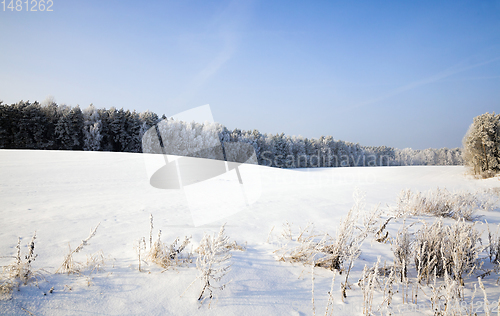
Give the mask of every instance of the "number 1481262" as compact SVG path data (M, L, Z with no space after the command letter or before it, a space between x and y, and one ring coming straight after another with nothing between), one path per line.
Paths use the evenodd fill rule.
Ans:
M53 1L51 0L9 0L1 0L3 11L32 11L53 11Z

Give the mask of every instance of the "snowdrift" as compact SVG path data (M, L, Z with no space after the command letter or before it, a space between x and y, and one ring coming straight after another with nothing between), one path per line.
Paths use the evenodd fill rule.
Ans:
M195 226L185 193L181 190L161 190L150 185L143 154L95 152L0 150L0 247L1 265L6 266L14 260L18 238L21 237L21 252L25 254L32 235L36 231L34 270L38 270L43 277L13 290L12 299L0 300L0 314L23 315L30 312L36 315L82 315L95 314L118 315L311 315L311 268L302 265L275 261L274 250L284 222L288 220L294 230L313 222L316 231L334 233L341 219L345 217L353 203L353 192L357 189L366 193L366 213L377 207L385 211L395 206L398 194L403 188L418 191L440 188L474 191L500 186L498 179L478 180L467 177L463 166L358 167L285 170L254 165L253 172L260 174L261 197L237 212L201 226ZM192 236L192 249L197 247L204 233L216 234L222 224L226 223L226 233L230 240L246 247L245 251L232 250L231 269L226 278L231 281L210 304L199 305L197 300L200 287L196 282L188 288L198 275L195 264L165 270L150 262L142 262L142 273L138 269L138 241L144 237L149 244L150 214L154 217L153 237L161 228L163 241L170 243L177 237ZM371 267L380 255L382 261L392 262L391 246L367 239L355 264L350 282L354 286L343 303L340 298L339 280L334 286L334 315L362 314L362 296L355 285L365 264ZM61 265L70 247L74 249L99 222L99 229L82 251L74 255L75 260L85 262L88 255L102 251L104 262L103 270L76 274L53 274ZM318 267L315 271L315 308L318 315L324 314L333 272ZM500 292L495 284L497 277L493 274L485 281L490 301L496 302ZM492 227L500 222L498 211L480 213ZM214 189L212 195L221 197L231 192ZM393 235L402 224L401 219L389 232ZM394 305L402 304L397 294ZM415 310L415 315L423 313Z

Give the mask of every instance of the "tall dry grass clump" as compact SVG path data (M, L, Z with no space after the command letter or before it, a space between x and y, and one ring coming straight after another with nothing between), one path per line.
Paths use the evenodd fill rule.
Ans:
M464 219L468 221L472 221L476 219L475 212L480 210L489 211L498 199L492 199L492 195L485 192L479 192L473 193L465 191L452 193L445 189L438 188L435 190L430 190L424 193L420 192L414 192L409 189L400 191L397 201L396 212L398 217L408 216L429 215L457 219Z
M384 234L381 232L385 229L391 218L384 221L380 218L381 212L376 208L371 212L367 214L364 210L365 205L363 194L356 190L353 195L354 199L354 204L347 214L345 218L341 219L339 226L334 237L327 233L315 234L313 224L308 224L304 229L300 229L298 234L295 239L291 231L291 226L287 221L283 227L283 232L280 239L281 243L274 252L277 256L277 260L288 262L298 262L308 265L325 268L333 271L337 271L341 274L345 273L345 280L340 283L342 301L347 297L347 291L350 287L348 280L355 261L361 253L361 247L365 239L370 235L380 242L385 242L388 238L388 233Z
M495 233L493 235L492 232L491 233L487 220L486 223L488 231L488 253L489 261L497 265L500 265L500 233L499 235L500 223L498 226L497 224L497 229Z
M139 268L142 258L145 258L167 270L167 269L182 266L190 267L196 256L196 267L199 271L199 275L186 289L181 295L182 296L198 279L202 285L197 299L201 302L200 307L207 299L211 300L216 297L216 293L223 290L228 283L224 280L230 269L231 250L238 250L243 251L246 249L239 245L234 241L231 243L225 232L225 224L221 226L218 234L211 235L204 233L199 245L194 251L187 251L187 247L191 242L191 237L185 237L181 243L181 238L177 238L171 243L163 243L161 240L161 230L159 230L157 239L153 242L152 236L153 228L153 216L150 214L150 249L147 253L146 239L142 238L139 243L141 251L139 254ZM146 252L145 256L140 256Z
M372 315L378 313L391 315L394 310L393 302L395 293L402 295L402 306L421 309L430 307L435 315L474 315L471 307L465 312L465 308L468 276L481 269L480 276L488 275L494 270L483 270L482 266L485 258L480 257L487 248L490 261L500 265L500 236L489 232L489 244L482 243L481 232L477 227L475 212L480 210L485 211L492 209L496 199L490 191L472 193L466 192L451 193L445 189L439 189L423 194L405 190L400 194L396 216L382 220L378 211L371 212L373 216L362 216L363 200L359 194L355 194L355 204L341 221L335 235L324 233L314 233L314 227L309 224L295 234L290 223L286 222L283 226L283 231L279 237L280 244L274 252L280 261L312 264L312 297L313 315L316 311L314 300L315 284L314 267L323 267L345 275L345 280L339 283L342 301L346 298L346 291L353 286L348 280L354 261L360 256L362 242L370 235L379 243L391 243L394 265L380 267L380 257L373 268L365 267L358 283L363 295L363 315ZM430 215L440 217L431 223L421 220L412 221L411 225L406 225L407 217L414 215ZM400 217L405 219L402 226L395 236L390 236L389 222ZM331 313L333 298L330 290L328 300L326 314Z
M315 266L326 268L330 270L336 270L342 273L349 269L350 264L359 256L360 252L361 246L368 235L376 232L375 226L385 226L380 224L380 213L377 208L368 215L363 217L364 209L364 195L356 191L354 194L354 204L345 217L341 219L339 226L334 237L327 233L315 234L313 224L308 224L304 229L300 229L296 239L292 235L290 223L286 222L281 237L281 243L274 253L277 254L277 259L281 261L292 262L300 262L306 264L311 264L314 262Z
M372 308L375 288L376 288L379 282L378 279L379 274L380 257L378 257L374 267L369 269L366 264L363 270L362 276L358 283L360 287L363 294L363 315L368 315L372 314Z
M16 256L12 256L16 261L2 268L2 273L0 277L0 298L5 299L11 298L13 289L21 284L27 285L30 282L38 283L39 278L43 277L42 272L44 270L33 270L32 264L38 256L35 252L35 245L36 233L35 231L28 245L28 252L23 256L21 252L21 238L18 238Z
M164 269L174 268L178 266L189 265L192 261L193 254L186 250L191 241L191 237L186 236L181 243L179 237L175 238L172 243L165 243L161 241L162 231L158 229L158 233L156 241L153 241L153 230L154 226L152 213L150 215L149 247L149 251L147 251L147 245L146 240L143 236L139 241L137 247L139 263L139 271L142 271L141 264L147 260L156 264Z
M77 274L81 274L85 268L91 267L91 270L100 269L104 263L103 259L102 252L92 255L86 264L73 260L73 255L81 251L88 243L91 238L94 237L100 224L99 222L94 229L92 229L88 237L83 240L76 248L72 250L70 245L68 242L69 251L65 258L63 262L56 272L57 273Z
M356 229L357 218L359 213L357 208L352 208L347 214L346 218L342 219L336 233L335 238L330 239L323 243L319 249L319 253L316 253L316 266L323 267L332 270L342 271L348 262L355 260L359 256L361 246L366 236L363 232Z
M190 242L191 238L186 236L184 240L180 243L180 239L176 238L171 244L163 243L161 240L161 231L160 229L157 239L153 244L147 257L153 262L165 269L169 269L171 267L186 265L192 262L192 254L188 252L185 256L183 252L186 248Z
M480 234L475 228L475 223L467 223L463 220L459 220L448 226L443 225L442 219L438 219L432 224L428 226L426 222L416 233L414 262L417 272L418 280L426 280L428 285L434 272L439 278L447 274L451 276L463 286L464 284L463 278L464 274L471 274L480 264L479 255L486 247L481 244Z
M392 249L394 256L394 271L398 276L401 283L407 277L408 271L408 266L411 261L411 257L413 253L413 239L409 232L410 226L404 223L400 229L397 233L396 237L392 244Z

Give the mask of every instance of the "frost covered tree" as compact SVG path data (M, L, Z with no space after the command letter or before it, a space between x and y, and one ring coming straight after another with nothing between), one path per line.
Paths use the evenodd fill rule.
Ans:
M130 141L130 136L126 132L126 114L123 108L119 110L113 107L108 110L109 116L109 132L110 138L112 145L113 151L121 152L125 149L127 145Z
M464 149L463 156L465 162L469 167L473 168L475 174L494 175L500 171L500 115L493 114L487 113L475 117L472 124L469 128L463 140L463 145Z
M58 106L55 102L51 102L45 101L45 103L42 107L41 110L47 120L46 133L46 143L50 142L50 146L47 146L46 149L58 149L56 140L55 142L56 136L55 131L56 125L59 119Z
M88 151L99 151L101 148L101 143L102 137L101 133L102 125L99 113L92 103L87 108L82 111L84 121L83 128L83 139L84 143L83 146L83 150Z
M110 111L105 108L97 110L101 121L101 129L100 134L102 138L101 141L101 151L113 151L113 146L112 135L111 135L109 126L110 124Z
M262 139L262 134L256 129L254 129L249 135L250 142L253 146L256 154L257 159L259 159L261 153Z
M301 168L305 168L307 165L307 157L305 153L305 144L304 139L303 137L299 135L298 137L293 136L291 139L291 146L292 156L294 159L294 167Z
M291 153L290 149L290 145L284 133L280 133L282 134L277 134L272 138L274 146L274 166L276 167L283 168L290 167L290 164L288 162L288 157Z
M124 115L125 117L125 128L122 132L128 137L129 141L121 146L123 146L123 151L137 153L141 152L141 146L142 140L140 115L135 110L131 111L127 110Z
M0 133L6 137L0 143L4 143L3 148L36 149L49 149L53 142L48 136L49 124L46 116L38 102L32 103L22 101L10 107L2 107L2 111L0 111L0 120L1 122Z
M11 117L12 108L8 106L1 101L0 102L0 148L11 148L11 143L13 142L11 128L12 130L12 125L10 117Z
M142 145L142 139L145 133L152 127L156 124L158 123L159 119L157 114L148 110L147 111L141 112L139 115L139 123L140 125L138 138L139 138L141 145L140 151L138 152L143 152Z
M55 126L55 130L56 140L58 144L58 148L64 150L79 150L83 149L83 117L82 112L78 106L73 108L63 105L58 107L59 118Z

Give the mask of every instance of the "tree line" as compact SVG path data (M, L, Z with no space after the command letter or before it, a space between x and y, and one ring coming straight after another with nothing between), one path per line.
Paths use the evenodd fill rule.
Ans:
M273 167L286 168L365 166L428 165L463 165L461 148L450 149L446 148L436 149L414 150L407 148L402 150L384 146L363 146L359 144L335 139L331 136L322 136L318 139L287 135L283 133L275 134L262 133L257 130L247 131L238 129L230 130L218 123L179 122L156 114L150 111L140 112L114 108L106 109L99 109L91 105L81 111L79 106L71 107L50 102L42 105L37 102L22 101L15 104L7 105L0 102L0 148L9 149L81 150L86 151L104 151L142 153L142 138L147 131L162 121L161 128L166 129L173 135L189 135L190 146L194 148L203 144L203 133L216 133L222 145L228 142L242 142L253 146L259 164Z

